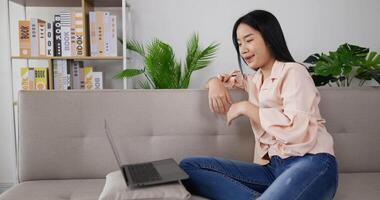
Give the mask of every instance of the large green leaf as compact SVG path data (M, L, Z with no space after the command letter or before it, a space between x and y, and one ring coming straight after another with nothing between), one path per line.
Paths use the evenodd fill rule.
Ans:
M342 72L341 67L341 65L338 59L337 60L337 55L333 52L331 52L329 56L322 54L320 58L320 61L317 62L315 66L315 71L316 75L327 76L340 76Z
M363 67L367 69L372 70L380 69L380 54L379 54L375 52L370 52L362 62L360 63L362 67Z
M369 52L365 58L366 59L362 59L359 64L360 66L359 70L358 68L358 73L356 77L360 79L367 80L375 79L378 83L379 77L378 77L380 70L380 56L378 53L374 52Z
M317 87L325 85L330 83L331 82L335 82L336 80L337 79L332 76L324 76L316 75L312 75L312 78L314 82Z
M339 52L344 51L349 52L353 55L358 57L362 57L365 58L369 51L369 48L366 48L358 46L345 43L345 44L339 46L338 50L336 51Z
M133 77L141 74L144 73L144 70L138 69L126 69L116 74L113 78L115 79L119 79Z
M304 63L315 64L319 59L321 55L316 53L317 54L314 54L310 55L306 60L305 58Z
M371 75L373 79L375 79L380 85L380 70L374 70L370 72Z
M372 75L368 69L363 68L359 68L357 71L357 73L355 77L359 79L366 80L370 80L372 79Z

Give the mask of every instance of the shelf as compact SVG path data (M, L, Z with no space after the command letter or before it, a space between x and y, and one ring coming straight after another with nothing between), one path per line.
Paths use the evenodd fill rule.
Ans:
M82 0L63 0L65 1L59 0L9 0L11 1L27 7L81 7ZM84 0L86 1L93 6L100 7L121 7L122 5L122 1L124 0Z
M115 56L117 57L111 56L101 56L103 57L98 56L94 57L86 56L77 56L61 57L53 56L55 57L39 56L12 56L12 59L25 59L44 60L62 60L66 59L75 60L123 60L123 57L121 56Z

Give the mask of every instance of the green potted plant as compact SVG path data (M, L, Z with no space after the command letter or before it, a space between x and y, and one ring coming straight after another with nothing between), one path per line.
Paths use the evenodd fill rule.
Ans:
M214 58L219 44L213 43L202 49L199 45L199 38L197 34L193 34L191 38L187 43L187 55L184 64L176 59L173 50L170 45L163 42L158 39L155 39L144 47L143 45L135 41L127 41L127 48L143 57L144 67L141 69L128 69L121 71L114 76L115 79L119 79L133 77L142 74L145 76L146 81L142 82L139 82L140 87L147 89L151 88L156 89L179 89L188 88L191 76L193 72L204 68L210 64Z
M311 74L316 86L322 86L327 84L331 86L334 82L339 87L346 87L351 86L353 78L360 79L359 86L361 86L367 81L373 79L380 83L380 55L375 52L370 52L368 48L353 45L345 43L339 46L336 51L332 51L327 54L322 53L310 55L304 62L311 65L308 68L309 73Z

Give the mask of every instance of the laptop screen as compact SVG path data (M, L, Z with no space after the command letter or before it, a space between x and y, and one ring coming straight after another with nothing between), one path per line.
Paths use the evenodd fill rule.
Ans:
M106 119L104 120L105 124L105 132L107 136L109 142L111 146L113 152L115 156L119 166L119 167L123 166L121 164L120 157L118 153L117 149L111 134L108 126L107 123Z

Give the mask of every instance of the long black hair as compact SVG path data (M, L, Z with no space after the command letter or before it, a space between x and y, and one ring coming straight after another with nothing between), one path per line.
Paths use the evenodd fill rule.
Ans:
M276 60L284 62L295 62L288 48L280 25L277 19L274 15L267 11L263 10L254 10L239 18L235 23L233 28L232 37L233 43L237 52L239 66L242 73L241 58L239 47L237 40L237 29L240 24L245 24L251 27L257 31L261 34L265 43L269 49L272 55Z

